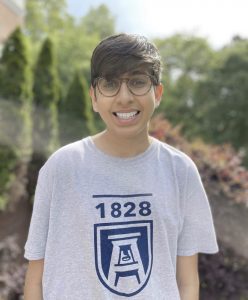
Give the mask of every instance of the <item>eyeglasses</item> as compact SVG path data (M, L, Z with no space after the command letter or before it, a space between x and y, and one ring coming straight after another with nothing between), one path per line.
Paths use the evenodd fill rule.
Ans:
M122 82L125 81L127 85L128 90L134 95L137 96L142 96L148 93L150 90L153 84L151 77L148 75L142 74L139 74L131 76L128 78L107 79L103 77L98 77L96 80L96 84L100 93L104 96L108 97L112 97L117 95L118 94L121 87Z

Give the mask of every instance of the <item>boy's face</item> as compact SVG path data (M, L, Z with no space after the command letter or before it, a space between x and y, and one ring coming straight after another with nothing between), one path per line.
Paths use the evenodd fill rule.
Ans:
M91 85L90 94L94 111L99 113L106 126L108 132L119 138L123 137L127 138L147 136L148 132L148 125L155 108L159 105L163 90L162 85L154 86L147 72L140 70L135 70L135 71L123 74L119 77L120 81L116 80L116 78L108 80L100 79L94 90Z

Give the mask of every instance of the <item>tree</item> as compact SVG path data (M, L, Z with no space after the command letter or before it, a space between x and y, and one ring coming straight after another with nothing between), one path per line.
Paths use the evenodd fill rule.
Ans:
M90 35L87 33L84 27L76 25L73 20L68 21L65 29L64 30L63 34L59 35L58 37L56 49L57 49L58 69L60 79L62 83L62 93L63 97L66 97L68 90L74 76L76 69L80 69L85 74L88 82L90 71L90 60L93 50L99 41L99 37L97 33L94 33Z
M0 63L1 76L0 85L0 95L2 99L0 103L1 107L1 111L0 122L1 126L0 137L1 143L10 146L14 151L18 158L23 161L27 161L31 154L31 132L32 128L31 121L31 99L32 101L31 84L32 79L28 56L28 48L26 40L19 27L17 28L8 39L4 47L2 57Z
M238 149L245 148L248 155L248 105L247 101L248 89L248 41L243 41L246 45L246 52L243 44L239 51L228 51L228 55L225 56L225 61L219 66L210 71L207 78L199 83L196 89L194 97L195 107L195 118L194 122L198 125L192 134L196 135L200 135L209 142L216 143L230 143ZM222 50L226 53L227 49Z
M94 130L93 118L90 99L88 93L88 87L86 82L77 70L74 76L74 78L70 86L66 97L60 107L60 139L63 145L76 140L80 139L84 136L94 133L95 129Z
M64 23L68 16L66 9L66 0L44 0L40 1L32 0L26 0L26 8L25 29L26 33L30 38L34 42L38 42L43 39L49 35L51 36L59 32L64 30Z
M96 31L99 35L100 39L102 39L110 35L114 34L115 30L115 19L111 14L107 6L103 4L101 4L101 5L95 8L91 8L88 13L87 15L82 18L81 24L85 29L86 27L86 32L90 35L96 33Z
M0 210L5 209L6 205L10 203L14 204L13 199L9 197L10 190L16 190L15 183L19 173L22 175L23 184L25 187L25 178L27 174L27 163L30 161L32 148L31 137L32 124L31 119L31 103L32 99L31 86L31 72L28 58L29 56L27 42L19 27L17 28L8 39L4 47L0 65L1 78L0 81L0 155L1 159L0 168ZM18 185L19 190L21 190Z
M44 159L54 151L58 146L58 131L57 108L59 97L59 82L56 67L53 45L50 39L48 37L44 42L37 62L34 74L34 83L33 87L34 101L34 115L33 146L34 151Z
M56 52L55 54L57 59L58 75L61 82L61 92L63 97L65 97L74 74L76 68L84 70L84 74L89 73L90 60L91 54L94 48L99 41L99 32L93 32L89 34L86 27L79 23L71 16L66 11L66 0L45 0L41 1L31 0L27 0L26 4L27 16L26 14L25 34L31 39L32 45L32 62L35 64L42 41L49 36L53 41Z
M184 127L194 126L191 122L192 108L194 105L194 100L193 96L195 87L198 81L205 77L206 74L213 64L215 53L210 47L207 41L203 38L187 35L178 34L166 39L156 39L155 42L160 52L164 66L164 73L163 80L165 84L165 95L166 101L162 101L159 110L165 113L166 117L174 124L180 124Z
M206 72L211 66L211 64L214 54L213 50L210 47L206 39L199 37L188 35L177 34L165 39L155 39L154 41L157 46L159 50L164 64L170 73L171 78L177 78L177 74L173 73L177 71L179 75L183 73L191 75L192 77L196 77L200 76Z
M26 42L25 38L22 33L20 28L17 28L12 34L7 41L4 47L2 57L0 62L1 78L0 85L1 83L0 95L6 99L10 99L20 103L22 103L26 101L30 101L31 97L31 88L30 90L31 76L28 58L28 51Z

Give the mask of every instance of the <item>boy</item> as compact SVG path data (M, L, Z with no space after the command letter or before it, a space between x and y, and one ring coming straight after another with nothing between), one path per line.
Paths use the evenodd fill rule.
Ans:
M162 96L163 88L160 82L161 64L157 48L142 36L121 34L104 39L94 50L91 62L91 84L90 93L94 111L99 113L106 126L104 131L92 137L88 137L59 149L48 160L39 173L33 212L28 239L25 248L25 257L30 261L25 283L25 300L64 300L122 299L126 297L133 299L199 300L199 283L197 265L197 252L214 253L218 250L209 204L197 170L191 159L176 149L149 136L148 125L155 108L159 105Z

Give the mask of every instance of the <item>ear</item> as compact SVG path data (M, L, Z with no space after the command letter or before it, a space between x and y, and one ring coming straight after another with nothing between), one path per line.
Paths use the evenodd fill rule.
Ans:
M96 112L98 112L97 104L97 100L95 91L92 85L91 85L89 93L90 94L93 110Z
M156 108L158 107L161 101L163 93L163 85L160 83L159 85L155 86L155 90L154 88L155 94L155 104Z

